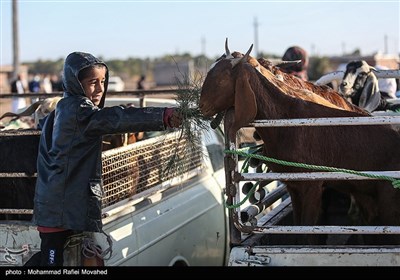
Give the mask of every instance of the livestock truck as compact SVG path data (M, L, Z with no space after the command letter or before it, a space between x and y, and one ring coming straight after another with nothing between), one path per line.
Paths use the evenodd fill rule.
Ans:
M234 120L233 111L228 111L225 115L224 127L225 131L225 149L230 152L225 154L224 163L226 175L226 192L229 217L230 251L228 262L228 266L259 266L263 267L274 266L400 266L400 246L391 244L372 245L362 241L364 235L379 234L383 235L400 234L400 226L352 226L348 214L351 203L351 198L331 189L329 205L324 211L327 217L325 225L315 226L295 226L292 217L292 204L285 187L285 182L289 180L320 180L325 176L324 180L362 180L367 178L360 176L337 172L316 172L312 170L308 173L281 173L267 172L265 167L270 159L265 159L262 165L257 165L257 161L249 161L257 157L255 152L263 142L251 137L254 131L254 126L270 125L279 126L303 125L326 125L333 124L340 125L338 120L324 120L318 124L316 119L281 120L281 124L277 124L272 120L261 120L239 130L234 141L230 140L227 136ZM400 119L399 115L392 114L388 116L378 115L370 119L377 124L382 123L400 124ZM304 237L317 234L325 236L326 240L322 245L309 245ZM399 178L400 171L387 171L374 173ZM252 187L255 191L250 191Z
M103 174L103 196L102 201L103 233L84 233L71 237L66 244L64 256L64 266L82 266L92 264L107 266L226 266L228 248L227 213L223 203L223 191L225 177L223 167L223 137L219 134L211 131L198 134L197 149L188 140L179 140L180 131L168 131L165 133L150 135L148 139L102 152ZM0 142L2 156L0 186L0 266L24 266L37 265L37 259L40 248L40 240L36 227L32 222L34 186L36 179L36 156L40 132L33 130L0 131ZM148 98L143 104L147 106L169 106L172 101ZM137 99L117 100L110 98L106 106L125 103L135 103ZM175 162L170 161L175 156Z

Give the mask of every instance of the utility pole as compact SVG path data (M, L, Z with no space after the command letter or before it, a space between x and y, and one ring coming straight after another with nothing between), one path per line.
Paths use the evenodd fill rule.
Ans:
M206 40L204 36L201 38L201 55L205 56L206 48Z
M384 36L384 54L388 54L388 37L386 33Z
M19 74L20 69L19 52L19 43L18 22L18 5L17 0L13 0L12 5L12 21L13 41L13 79L16 79L18 74Z
M258 24L257 17L255 17L254 22L254 46L255 56L257 59L258 55Z
M315 56L315 50L316 48L314 43L312 43L311 46L311 56Z

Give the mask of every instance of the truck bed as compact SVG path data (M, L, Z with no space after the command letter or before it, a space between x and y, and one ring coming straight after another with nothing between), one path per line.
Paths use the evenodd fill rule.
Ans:
M245 171L242 169L245 158L234 154L227 154L224 161L226 174L227 200L229 205L233 204L238 206L229 210L230 240L230 249L229 266L400 266L400 248L392 242L392 237L400 234L400 227L388 225L378 226L364 226L352 223L348 214L351 203L351 197L332 188L325 188L323 198L323 224L314 226L302 226L294 225L292 211L291 199L284 190L284 181L289 180L319 180L318 175L327 176L329 180L350 180L355 178L341 177L329 177L338 173L333 172L329 174L303 173L287 173L260 172L253 167ZM249 192L243 185L248 182L257 183L265 181L276 182L276 188L262 187L265 197L260 194L248 196L254 200L242 204ZM238 137L234 140L225 137L226 150L233 150L249 146L251 150L258 144L254 138L252 144L248 139L244 146L240 141L243 137ZM232 125L234 115L226 113L225 118L225 135L229 135L229 129ZM368 240L374 235L380 235L382 243L378 244ZM311 243L306 240L309 236L318 237L320 242ZM391 176L399 176L397 171ZM243 128L238 131L239 136Z
M179 132L171 132L126 146L106 151L102 153L103 169L103 185L102 212L104 233L87 233L71 238L66 247L64 264L68 266L81 265L85 240L89 239L100 245L104 252L110 252L102 257L105 266L188 265L224 265L227 258L227 217L223 204L223 190L224 180L222 146L215 141L203 139L202 146L196 148L184 140L177 141ZM0 223L0 265L13 266L32 265L30 259L40 250L40 240L36 227L30 221L33 211L33 191L27 199L29 205L19 205L13 208L0 206L4 216ZM10 131L10 143L23 138L20 132L16 139ZM20 175L31 178L34 189L35 174L24 174ZM4 169L8 176L17 175L13 170ZM0 191L11 187L0 184ZM25 219L18 219L23 211ZM29 161L35 165L35 157ZM0 182L7 182L2 177Z

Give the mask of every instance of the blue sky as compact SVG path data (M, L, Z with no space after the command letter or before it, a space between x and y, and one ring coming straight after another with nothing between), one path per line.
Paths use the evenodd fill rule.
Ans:
M197 56L203 52L210 57L220 56L224 51L224 41L228 36L230 49L245 52L256 39L254 24L256 18L258 23L258 51L280 55L290 46L295 45L303 46L310 54L327 55L340 55L344 52L350 52L358 48L363 55L385 50L385 36L387 36L387 48L389 53L399 53L400 19L400 1L251 1L102 1L50 1L18 0L19 22L20 56L22 62L44 59L59 59L76 50L89 52L105 59L150 58L158 57L168 54L181 54L187 52ZM0 0L1 42L0 65L12 64L12 0Z

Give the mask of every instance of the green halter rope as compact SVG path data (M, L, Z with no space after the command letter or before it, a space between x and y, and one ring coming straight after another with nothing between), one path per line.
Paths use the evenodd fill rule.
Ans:
M224 153L229 154L234 154L239 155L246 158L243 170L248 170L248 158L254 158L259 159L264 161L276 163L282 165L302 168L311 169L322 171L337 172L347 173L371 178L391 181L394 188L400 189L400 180L392 177L381 175L371 174L347 169L331 167L322 166L299 163L286 161L272 158L256 154L244 152L245 150L249 150L249 148L245 148L240 150L224 150ZM237 204L233 205L224 205L228 208L236 208L242 205L253 193L257 185L255 185L249 192L243 200Z

